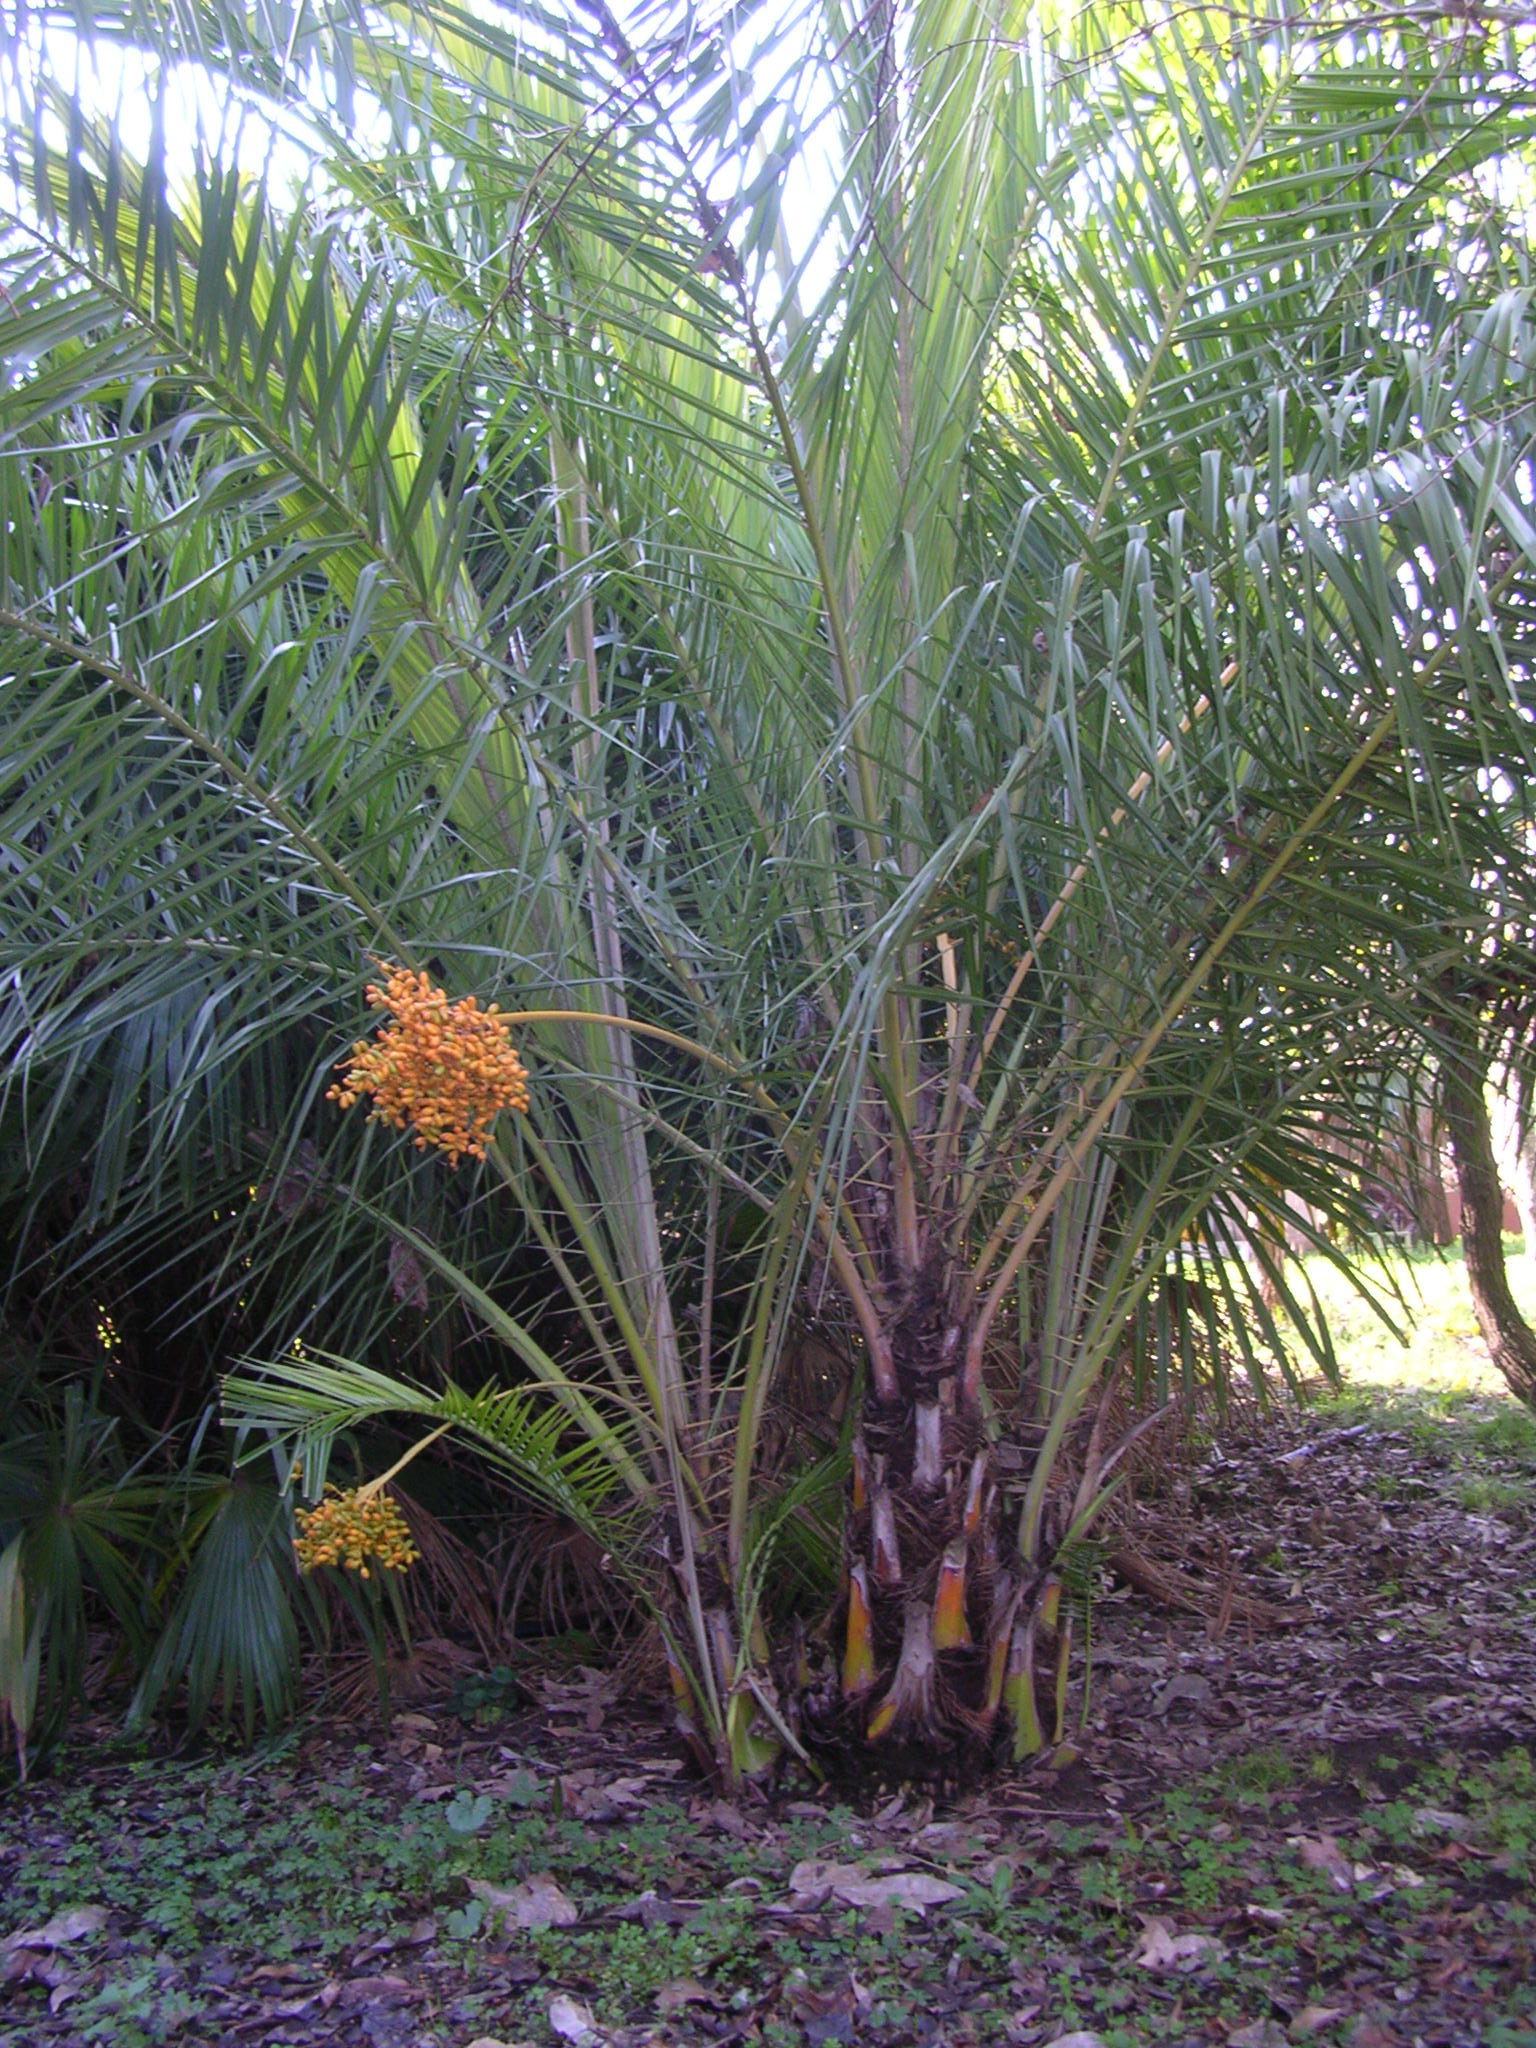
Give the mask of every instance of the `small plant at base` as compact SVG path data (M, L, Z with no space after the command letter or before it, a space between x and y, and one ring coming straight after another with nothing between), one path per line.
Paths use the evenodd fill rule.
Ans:
M492 1816L493 1802L487 1793L475 1794L470 1788L460 1787L443 1811L443 1818L449 1829L456 1835L463 1836L478 1834Z
M1526 1460L1536 1459L1536 1416L1512 1404L1474 1422L1471 1432L1479 1450L1512 1453Z
M1241 1802L1245 1799L1262 1799L1292 1784L1296 1774L1291 1761L1280 1746L1272 1742L1231 1760L1222 1773L1231 1792Z
M369 1119L399 1130L414 1128L417 1149L442 1149L455 1167L462 1156L482 1159L497 1115L505 1109L523 1113L528 1109L527 1076L496 1005L483 1010L474 996L452 1004L426 973L379 964L386 982L366 986L367 1003L392 1015L372 1041L358 1041L340 1068L344 1078L326 1093L345 1110L365 1096L374 1098Z
M528 1696L522 1682L509 1666L499 1665L487 1672L472 1674L461 1679L455 1686L451 1699L452 1710L463 1720L478 1726L494 1723L525 1702ZM529 1804L531 1800L523 1799L516 1803Z

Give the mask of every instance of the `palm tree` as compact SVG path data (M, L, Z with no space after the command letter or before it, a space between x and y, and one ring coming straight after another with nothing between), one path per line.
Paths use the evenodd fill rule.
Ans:
M1488 544L1524 560L1533 349L1515 215L1499 203L1528 127L1525 32L1190 15L1154 28L1104 7L1056 27L1006 0L626 25L596 0L573 22L522 5L485 20L447 6L298 7L277 41L239 9L97 9L94 35L144 79L147 149L57 84L46 41L24 54L4 282L13 382L3 401L7 778L7 1115L49 1187L74 1172L69 1119L86 1102L92 1181L72 1231L138 1230L247 1164L253 1131L279 1131L269 1187L309 1143L340 1199L267 1223L262 1274L290 1253L256 1350L289 1358L233 1390L239 1413L296 1432L314 1484L336 1428L387 1407L458 1426L611 1542L662 1618L683 1725L722 1769L748 1769L783 1742L934 1758L1008 1737L1026 1755L1060 1727L1071 1623L1061 1581L1117 1470L1114 1392L1132 1368L1167 1390L1219 1318L1257 1371L1272 1284L1326 1359L1326 1339L1269 1248L1291 1196L1344 1216L1356 1199L1311 1143L1321 1116L1371 1142L1360 1082L1420 1019L1404 932L1440 904L1448 958L1474 942L1404 820L1496 853L1507 820L1477 803L1478 779L1530 763L1521 674L1507 659ZM372 956L500 1001L532 1069L531 1099L468 1186L328 1119L319 1102ZM839 1606L826 1667L773 1665L761 1624L775 1553L819 1478L776 1489L763 1468L776 1371L794 1321L810 1320L857 1388ZM431 1390L368 1357L355 1254L391 1239L516 1357L523 1389ZM165 141L178 65L194 64L248 120L178 167ZM825 218L806 234L790 209L799 167L825 158ZM284 189L285 136L309 152L303 184Z

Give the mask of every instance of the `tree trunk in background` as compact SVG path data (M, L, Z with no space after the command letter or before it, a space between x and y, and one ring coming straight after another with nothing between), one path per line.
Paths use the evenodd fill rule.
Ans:
M1454 1237L1442 1172L1441 1137L1435 1108L1430 1103L1421 1103L1417 1115L1414 1135L1415 1151L1412 1163L1413 1192L1418 1228L1425 1242L1440 1246L1450 1245Z
M1519 1139L1513 1162L1512 1189L1521 1221L1526 1259L1536 1264L1536 1133L1523 1133Z
M1486 1093L1488 1062L1477 1041L1475 1025L1464 1019L1448 1020L1436 1028L1440 1046L1440 1109L1450 1138L1462 1200L1462 1235L1467 1276L1477 1321L1493 1361L1513 1392L1528 1405L1536 1408L1536 1334L1523 1317L1510 1291L1502 1247L1503 1192L1495 1156Z
M1495 1135L1497 1152L1501 1155L1503 1179L1512 1193L1520 1220L1524 1240L1523 1251L1528 1261L1536 1262L1536 1103L1529 1117L1522 1114L1521 1076L1513 1066L1503 1066L1495 1072L1498 1125Z

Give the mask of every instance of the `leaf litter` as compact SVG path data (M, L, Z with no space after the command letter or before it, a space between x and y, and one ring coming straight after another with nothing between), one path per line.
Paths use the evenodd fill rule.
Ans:
M1532 2048L1536 2033L1529 1883L1536 1854L1536 1626L1531 1466L1479 1456L1480 1482L1504 1480L1496 1513L1470 1487L1454 1429L1476 1430L1481 1408L1457 1420L1390 1410L1346 1428L1322 1414L1278 1415L1143 1493L1123 1532L1194 1591L1163 1607L1107 1576L1093 1614L1086 1721L1064 1770L1006 1773L938 1807L923 1788L890 1786L861 1808L808 1783L728 1799L700 1784L669 1749L661 1714L603 1671L534 1668L494 1725L468 1725L443 1704L416 1701L383 1744L369 1725L306 1726L270 1757L147 1758L89 1726L58 1768L0 1810L0 2041L8 2048L87 2048L163 2040L302 2048L701 2048L705 2045L1003 2048L1281 2048Z

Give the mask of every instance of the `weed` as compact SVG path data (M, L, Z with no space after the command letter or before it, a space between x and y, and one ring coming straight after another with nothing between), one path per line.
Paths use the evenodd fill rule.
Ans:
M1249 1751L1225 1765L1221 1774L1231 1792L1241 1801L1253 1798L1265 1798L1292 1785L1295 1780L1295 1769L1290 1758L1278 1744L1267 1744Z
M1455 1490L1458 1501L1468 1512L1487 1515L1510 1511L1525 1506L1531 1499L1532 1489L1529 1482L1523 1484L1492 1477L1467 1477L1458 1482Z
M498 1665L488 1672L472 1674L461 1680L455 1688L451 1702L452 1709L460 1719L477 1726L493 1725L524 1703L527 1696L522 1682L514 1671L506 1665Z
M1411 1847L1422 1833L1422 1825L1416 1817L1421 1809L1415 1800L1394 1799L1383 1803L1373 1810L1369 1826L1361 1829L1362 1839L1372 1843L1379 1841L1397 1850L1405 1850Z
M443 1818L447 1826L456 1834L471 1835L479 1833L490 1819L493 1811L493 1803L488 1794L475 1794L467 1788L460 1788L443 1810Z
M1124 1911L1128 1903L1121 1874L1113 1863L1095 1859L1081 1865L1077 1873L1079 1891L1085 1903L1114 1912Z
M1528 1463L1536 1464L1536 1415L1516 1404L1506 1404L1491 1414L1482 1417L1475 1422L1471 1432L1474 1443L1480 1450L1517 1457Z
M1514 1747L1482 1771L1468 1778L1465 1787L1474 1818L1487 1841L1494 1847L1500 1866L1512 1877L1524 1881L1536 1866L1536 1768L1527 1749Z
M1231 1858L1210 1842L1197 1839L1187 1845L1188 1860L1183 1877L1182 1901L1187 1910L1198 1915L1214 1912L1220 1903L1225 1889L1230 1886L1234 1874Z

